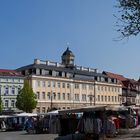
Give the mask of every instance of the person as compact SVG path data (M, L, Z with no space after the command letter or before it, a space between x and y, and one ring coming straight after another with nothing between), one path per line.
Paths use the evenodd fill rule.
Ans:
M6 131L6 125L4 120L2 120L1 125L1 127L2 131Z

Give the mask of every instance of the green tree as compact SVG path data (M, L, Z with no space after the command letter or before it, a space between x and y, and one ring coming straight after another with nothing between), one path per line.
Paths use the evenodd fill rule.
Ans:
M117 31L121 33L121 38L127 38L125 37L135 36L139 34L140 32L140 0L117 0L117 4L116 6L119 10L120 15L115 17L119 18L118 19L117 24Z
M17 99L16 106L17 108L26 112L30 113L34 110L32 109L35 109L37 104L36 96L33 91L30 85L29 86L29 82L26 80L25 79L24 86L21 90L20 89L18 96L17 94Z
M0 114L2 112L3 108L1 96L0 98Z

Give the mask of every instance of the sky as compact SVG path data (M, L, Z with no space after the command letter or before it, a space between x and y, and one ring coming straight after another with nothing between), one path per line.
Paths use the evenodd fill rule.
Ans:
M118 14L118 10L115 6L117 2L114 0L0 0L0 69L14 69L33 63L34 59L48 60L57 62L61 62L61 56L68 46L75 56L75 64L77 65L89 67L96 68L100 71L107 71L123 75L126 77L131 78L138 79L140 75L140 66L139 62L140 58L140 43L139 36L134 37L127 40L115 41L119 35L116 30L115 22L118 20L113 16Z

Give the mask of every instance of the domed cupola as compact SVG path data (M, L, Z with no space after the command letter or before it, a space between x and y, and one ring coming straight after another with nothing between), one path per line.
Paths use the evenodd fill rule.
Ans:
M63 64L67 67L74 67L74 59L75 57L71 50L70 51L68 46L66 50L62 55L61 57L62 59L62 64Z

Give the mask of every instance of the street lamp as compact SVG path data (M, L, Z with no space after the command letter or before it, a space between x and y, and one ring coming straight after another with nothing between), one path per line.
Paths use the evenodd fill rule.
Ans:
M53 92L51 90L50 100L51 98L50 110L52 110L53 102L53 97L52 96Z
M74 87L74 83L71 83L70 86L70 96L72 96L72 107L74 108ZM72 95L72 94L73 94L73 95Z

